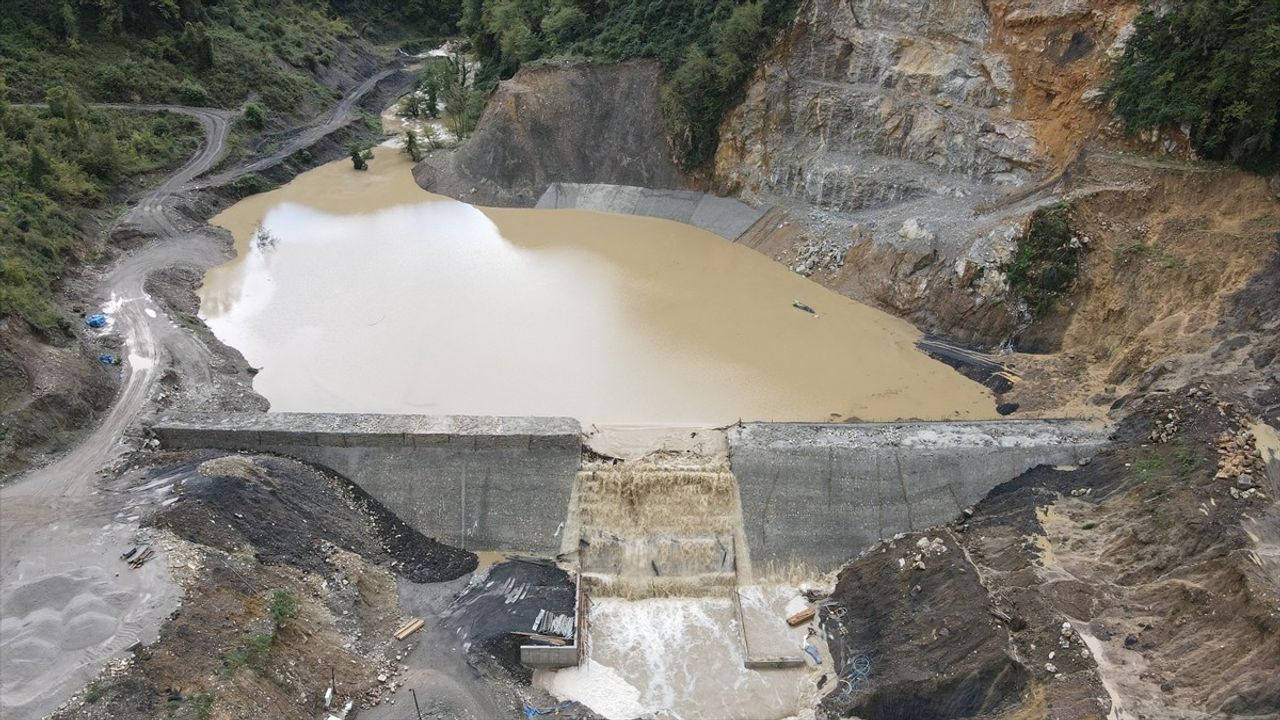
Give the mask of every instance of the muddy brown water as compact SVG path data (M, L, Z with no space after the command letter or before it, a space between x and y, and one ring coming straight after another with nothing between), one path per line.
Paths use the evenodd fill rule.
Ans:
M949 419L994 417L993 400L985 389L914 349L917 333L908 323L828 291L757 253L695 227L659 219L574 210L484 209L424 192L412 180L409 160L393 148L379 147L368 172L356 172L345 159L307 172L279 189L242 200L212 220L235 234L238 257L206 274L200 314L221 340L240 350L260 370L254 386L278 411L565 415L593 424L718 425L738 420ZM791 306L797 300L816 308L816 317Z

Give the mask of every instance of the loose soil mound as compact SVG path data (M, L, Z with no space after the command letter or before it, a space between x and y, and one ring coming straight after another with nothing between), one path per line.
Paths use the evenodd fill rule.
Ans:
M475 569L478 560L474 554L442 544L414 530L357 487L347 481L292 460L267 456L201 454L183 463L180 501L158 512L148 524L167 529L188 540L231 553L248 545L260 562L320 573L327 564L326 542L376 563L388 562L396 573L414 582L437 582L457 578Z
M839 714L883 720L970 717L990 713L1014 703L1027 686L1029 672L1008 653L1009 631L986 613L987 597L978 577L948 532L940 535L911 535L857 562L841 573L823 622L837 674L835 690L825 698L822 706Z

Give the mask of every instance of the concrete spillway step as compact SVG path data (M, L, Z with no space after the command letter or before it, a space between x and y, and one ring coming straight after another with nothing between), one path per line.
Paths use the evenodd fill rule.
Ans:
M730 472L622 466L618 469L586 471L578 475L578 499L582 529L625 537L648 537L663 535L691 537L716 535L732 531L739 519L736 480Z
M576 546L569 549L578 556L580 568L598 594L638 597L724 593L734 586L739 563L741 524L736 478L721 467L692 465L665 467L639 462L584 471L577 476L574 509Z

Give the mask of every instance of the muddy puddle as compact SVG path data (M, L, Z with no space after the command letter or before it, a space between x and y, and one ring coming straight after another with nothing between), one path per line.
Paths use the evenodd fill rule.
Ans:
M245 199L212 220L235 235L239 257L209 272L202 290L202 316L220 339L240 350L259 371L254 386L279 411L565 415L590 423L716 425L748 420L936 419L993 417L993 401L985 389L915 350L916 331L903 321L832 293L752 251L694 227L663 220L575 210L484 209L426 193L413 183L408 158L392 147L378 147L368 172L356 172L346 160L317 168L274 191ZM816 316L792 307L797 300L816 309Z

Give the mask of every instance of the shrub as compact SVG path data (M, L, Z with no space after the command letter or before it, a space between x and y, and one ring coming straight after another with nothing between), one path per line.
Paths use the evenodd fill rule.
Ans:
M1084 248L1073 234L1070 224L1070 207L1065 203L1057 203L1037 209L1033 214L1026 230L1019 239L1013 259L1001 269L1006 273L1011 293L1016 297L1025 300L1034 316L1043 315L1057 299L1066 293L1077 277L1079 257Z
M222 674L227 677L233 676L241 667L246 667L257 672L262 672L269 664L271 653L271 646L275 635L267 633L260 633L249 637L223 656Z
M200 83L188 78L176 83L171 89L171 93L175 99L184 104L198 106L206 106L210 104L210 97L205 87Z
M1280 166L1280 0L1177 0L1145 9L1135 21L1135 30L1104 89L1116 113L1130 132L1184 125L1189 128L1192 145L1205 158L1227 160L1257 171L1270 171Z
M274 624L277 628L281 627L287 620L295 618L299 612L297 602L292 593L286 590L276 590L272 595L268 608Z
M267 115L267 110L262 104L256 101L250 101L245 105L244 112L244 119L246 124L253 129L260 130L265 126Z
M268 191L274 188L274 184L266 178L256 173L251 173L235 179L231 184L231 189L236 197L241 198Z

